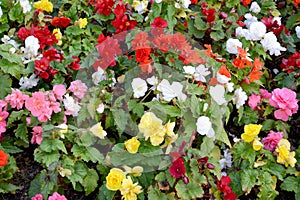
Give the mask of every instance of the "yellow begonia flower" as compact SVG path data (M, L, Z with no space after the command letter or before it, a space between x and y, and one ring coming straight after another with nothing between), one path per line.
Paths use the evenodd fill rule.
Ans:
M106 185L107 189L114 191L116 191L120 189L122 184L122 182L125 178L125 173L121 170L117 168L112 168L106 178Z
M126 176L128 177L122 181L122 184L120 190L122 197L122 199L127 200L137 200L137 195L142 192L142 187L137 184L139 183L133 183L133 182L130 176Z
M143 167L139 166L136 166L132 168L125 165L122 167L125 169L126 173L133 175L135 177L141 176L143 172Z
M89 129L93 134L101 139L105 139L104 138L107 134L108 133L104 130L103 129L102 125L101 127L101 122L100 122L96 124Z
M162 120L158 118L151 112L146 112L142 117L138 126L140 132L144 135L146 141L150 136L150 141L152 145L157 146L161 144L163 142L165 134L166 133L165 128L162 124Z
M294 167L297 160L293 157L295 157L295 152L290 152L290 144L288 140L284 139L283 139L279 141L278 146L275 151L278 153L277 160L278 163L283 164L287 167L289 164L292 167Z
M244 128L244 132L241 136L242 139L246 142L252 142L254 139L259 133L262 127L262 125L250 124L249 125L245 125Z
M253 144L252 143L253 148L255 151L259 151L263 146L263 145L258 139L254 139Z
M81 18L78 20L78 24L81 29L86 27L87 23L87 19L85 18Z
M53 33L58 41L58 43L56 44L61 45L62 43L62 34L59 28L55 28L57 29L53 29Z
M35 2L33 5L34 8L48 12L52 12L53 10L53 4L47 0L40 0L42 1Z
M130 139L125 142L125 146L128 152L132 154L137 153L138 149L140 145L140 143L137 138L138 137L134 137Z

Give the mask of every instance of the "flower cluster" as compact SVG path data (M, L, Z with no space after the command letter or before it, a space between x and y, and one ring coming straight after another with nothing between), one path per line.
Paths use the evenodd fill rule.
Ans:
M175 122L169 122L164 125L162 124L162 120L158 118L157 118L155 114L151 112L146 112L142 117L138 126L140 132L144 135L146 141L150 138L150 141L153 146L157 146L161 144L165 139L165 137L171 138L171 140L173 143L175 139L176 141L177 135L174 134L173 130L175 126Z
M136 200L138 194L142 193L142 189L141 186L138 185L138 183L133 183L132 178L129 176L126 177L126 174L120 169L116 168L112 168L106 178L106 185L107 189L114 191L120 190L122 197L122 199L129 200Z
M237 198L235 197L237 197L235 193L233 193L231 187L229 185L231 181L230 177L228 176L222 176L220 180L217 181L217 186L220 191L224 194L224 199L227 200L233 200Z

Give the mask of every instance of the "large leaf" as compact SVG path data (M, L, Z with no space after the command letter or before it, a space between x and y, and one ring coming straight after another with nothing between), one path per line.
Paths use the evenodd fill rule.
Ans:
M88 195L95 190L98 185L98 183L97 183L99 179L98 175L96 171L97 170L91 169L90 168L87 172L87 174L85 178L84 179L83 184L85 191L86 195Z

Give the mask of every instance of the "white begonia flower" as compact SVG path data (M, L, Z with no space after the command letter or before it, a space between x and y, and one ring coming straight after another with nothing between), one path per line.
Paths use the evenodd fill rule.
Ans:
M253 22L258 22L257 17L253 16L249 13L248 13L243 16L247 19L244 21L244 25L245 24L248 29Z
M238 47L242 48L242 43L237 39L235 39L231 38L227 40L226 44L226 48L227 52L231 53L232 54L238 54L238 50L237 46Z
M273 54L276 56L281 55L281 52L279 51L286 51L286 48L282 47L278 41L277 43L277 38L273 32L267 32L264 37L260 42L265 50L270 52L270 55L274 55Z
M219 73L217 73L217 81L222 84L226 84L232 79L228 77Z
M67 94L63 96L65 96L65 97L63 101L64 106L66 110L67 113L68 111L71 115L75 116L78 116L79 110L80 112L81 106L77 103L76 103L73 97L69 96L69 94Z
M141 0L143 1L138 0L134 0L132 5L136 11L140 14L142 14L144 12L148 5L148 1L146 0Z
M2 39L0 40L5 44L10 44L14 46L14 48L18 49L20 45L14 40L9 37L10 36L4 35Z
M140 78L134 78L131 84L134 94L134 98L139 98L145 95L145 94L148 89L146 81Z
M30 61L38 56L38 51L40 47L39 42L39 40L37 38L33 36L30 36L25 39L25 48L23 47L20 49L22 50L24 54L22 58L24 64L26 64L30 62Z
M171 85L168 80L164 79L158 84L157 89L158 91L162 92L163 98L164 100L169 102L170 101L174 98L176 97L181 101L185 101L187 96L186 95L182 93L183 86L182 84L178 82L173 82Z
M205 83L206 81L205 77L211 73L212 72L208 71L208 67L207 69L204 65L199 65L199 66L195 68L195 73L194 77L196 81L200 81Z
M196 69L194 68L196 67L190 66L184 66L183 68L185 73L190 75L194 75Z
M227 87L228 92L233 92L234 88L234 83L230 82L226 84L226 89Z
M182 7L186 9L188 8L191 3L191 1L189 0L181 0L182 4Z
M227 102L225 99L225 88L221 85L218 85L214 86L210 86L209 92L214 101L219 105L221 105Z
M221 166L221 170L227 168L228 166L228 168L232 167L232 157L231 153L228 152L228 149L226 149L225 151L224 149L224 154L223 158L219 160L220 166Z
M258 13L262 10L261 9L257 2L252 2L252 3L249 10L252 12L257 14Z
M161 3L163 1L161 0L155 0L156 3Z
M243 88L239 88L235 90L235 96L233 98L234 103L236 104L236 108L238 109L245 104L246 100L248 99L247 94L241 89Z
M241 27L237 27L235 31L236 38L237 37L245 37L245 33L246 29L244 29Z
M147 83L153 86L149 89L154 90L155 90L158 84L158 80L157 77L153 76L151 77L146 79Z
M9 42L10 38L9 36L5 35L4 35L2 39L1 37L1 41L5 44L7 44Z
M19 82L20 87L21 85L20 89L25 90L31 89L32 88L36 86L39 80L35 74L32 74L29 78L25 77L21 77L20 81Z
M280 27L281 23L281 17L274 17L272 20L273 24L276 20L277 22L277 23Z
M300 38L300 26L296 26L295 29L297 37Z
M106 80L106 78L105 71L100 67L99 66L97 72L94 72L92 75L92 80L95 85L97 85L102 81Z
M267 30L265 24L261 22L254 22L250 24L249 32L251 39L252 40L254 41L261 40L266 33Z
M1 6L0 7L0 19L2 17L3 13Z
M104 110L105 107L103 103L101 103L100 105L99 103L97 110L96 108L97 113L101 114L102 112L103 114Z
M104 138L107 134L107 133L103 128L101 124L101 122L98 123L94 125L89 129L93 134L94 135L99 138L101 139L105 139Z
M211 138L215 136L215 133L212 127L212 124L209 118L205 116L202 116L198 118L196 124L197 128L197 132L202 135L206 135L207 137Z
M32 8L28 0L20 0L20 4L23 10L23 14L24 14L31 11L31 7Z

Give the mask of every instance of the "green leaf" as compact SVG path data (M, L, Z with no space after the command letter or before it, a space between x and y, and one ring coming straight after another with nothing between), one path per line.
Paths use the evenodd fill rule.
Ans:
M210 155L211 152L214 147L214 142L213 138L209 138L205 136L204 135L203 141L200 148L202 155L200 156L204 156L202 157L209 155Z
M130 117L129 113L128 113L121 109L115 109L117 110L112 110L112 112L115 124L117 125L117 129L119 133L119 135L120 137L125 130L127 123L127 121Z
M247 143L243 142L238 142L240 143L236 143L233 148L234 148L233 152L237 158L241 157L242 158L249 161L251 164L251 166L253 166L255 159L256 154L254 148L253 150L252 146Z
M98 183L97 183L99 179L98 175L96 171L97 170L91 169L90 168L87 172L87 174L83 181L84 191L85 189L85 194L88 195L95 190L98 185Z
M106 184L105 181L99 189L99 191L97 199L100 200L113 200L114 196L116 192L117 191L112 191L107 189L106 186Z
M191 199L198 198L202 197L202 196L204 192L200 184L189 182L191 183L186 184L181 180L176 184L175 188L177 192L178 197L179 197L183 199Z
M43 171L40 172L42 173L37 174L34 179L30 182L29 195L29 197L32 197L39 193L41 193L41 189L43 184L44 186L45 179L47 176L46 172L45 171L44 169Z
M67 151L65 147L63 142L57 139L48 139L44 138L40 146L41 150L45 151L46 152L50 152L60 150L66 154L67 154Z
M7 73L13 76L19 80L22 72L23 72L24 68L24 67L23 63L22 65L14 63L10 63L7 59L1 59L0 62L0 66L1 70L5 73Z
M20 123L15 131L14 129L16 136L17 137L21 139L26 143L28 144L29 142L28 137L27 133L28 135L27 124L25 123L21 123L21 125Z
M21 8L20 4L15 4L10 10L8 14L10 20L13 21L18 21L20 23L22 22L23 18L22 7Z
M151 101L143 104L150 108L152 112L156 114L156 116L163 120L164 121L166 120L167 116L174 117L181 117L182 115L181 110L179 108L169 105L160 103L159 101Z
M290 176L286 178L283 182L280 187L284 190L291 192L291 191L296 192L298 192L300 187L300 176L296 177L294 177Z
M159 200L157 199L162 200L167 200L165 193L163 193L159 190L155 188L151 188L148 194L148 199L152 199L152 200L156 199Z
M197 118L198 117L201 115L201 110L202 112L201 106L202 108L200 101L196 96L196 95L193 94L191 98L191 104L190 102L191 110L192 114L193 112L193 117Z
M55 60L51 62L50 65L52 68L62 72L66 74L67 74L67 72L63 64Z
M223 31L221 30L219 30L215 32L211 32L210 34L211 38L215 40L216 41L220 41L218 40L224 39L225 35Z
M12 123L14 122L21 119L22 115L27 113L23 110L19 110L21 111L12 111L8 118L7 122L7 126L10 127L15 124Z
M194 27L199 30L207 30L208 28L208 27L207 23L202 20L200 15L199 15L195 16L195 18Z
M4 99L9 92L12 85L12 79L7 75L3 75L5 74L0 73L1 78L0 81L0 89L1 87L0 94L0 99Z
M18 188L20 187L14 185L10 183L0 182L0 193L7 193L15 191L21 188Z
M51 163L56 162L58 161L60 157L60 153L58 151L46 152L40 151L39 153L38 149L36 149L34 155L35 153L34 157L36 161L42 163L46 166L49 166Z
M73 169L74 169L74 173L73 171L72 174L66 177L71 181L71 182L74 189L75 189L76 185L76 183L78 183L82 184L83 182L84 177L87 175L88 168L87 167L83 162L76 162Z
M250 170L245 170L243 171L243 175L241 177L242 190L248 194L249 194L252 189L255 185L257 181L258 173L258 171L256 170L252 170L248 169Z

